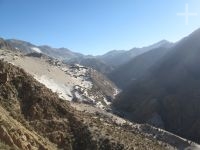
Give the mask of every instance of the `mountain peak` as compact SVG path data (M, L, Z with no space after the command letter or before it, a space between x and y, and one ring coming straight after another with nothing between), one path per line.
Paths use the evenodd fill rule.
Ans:
M160 41L155 44L164 44L173 43L167 40L164 39Z
M160 48L158 47L163 47L168 48L173 45L173 43L168 41L164 39L156 43L149 46L143 48L151 49Z

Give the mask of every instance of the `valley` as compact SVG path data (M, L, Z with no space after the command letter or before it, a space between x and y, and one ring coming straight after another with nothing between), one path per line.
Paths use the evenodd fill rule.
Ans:
M1 65L0 72L1 82L0 99L1 129L0 141L4 142L1 146L10 149L85 149L195 149L199 149L200 138L199 129L199 102L198 97L199 87L198 55L200 51L199 39L200 37L200 30L198 30L176 43L171 43L167 41L162 41L147 47L141 48L137 48L127 51L113 51L101 56L88 56L76 53L64 48L58 50L47 46L38 46L24 41L16 40L0 40L0 55ZM119 58L123 58L118 64L114 64ZM2 75L6 75L5 79Z

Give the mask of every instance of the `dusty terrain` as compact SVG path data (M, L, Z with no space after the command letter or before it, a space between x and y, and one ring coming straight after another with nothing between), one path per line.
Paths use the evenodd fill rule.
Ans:
M41 83L52 90L52 91L58 93L59 97L65 100L72 101L77 101L82 102L89 103L105 110L110 103L118 92L119 91L115 85L104 76L98 72L92 69L82 66L78 65L69 66L57 60L53 59L41 54L33 53L28 55L24 55L19 52L15 52L7 50L0 50L0 58L15 65L23 69L30 74Z
M64 70L62 65L55 65L54 62L46 63L46 59L34 58L28 56L24 56L20 53L14 53L10 51L1 50L1 59L5 60L0 62L0 70L1 74L7 74L7 78L2 80L0 84L0 128L1 132L0 139L4 144L7 149L21 149L25 150L32 149L72 149L76 150L95 149L112 149L110 150L133 149L150 149L148 150L157 149L198 149L199 145L185 139L179 137L163 130L146 125L135 124L107 112L97 105L88 105L81 103L70 102L65 92L54 91L53 86L56 90L60 90L60 84L65 85L64 90L77 84L80 86L90 87L89 80L80 81L77 75L87 68L80 66L74 68L66 67ZM49 76L47 79L42 78L44 74ZM72 73L75 77L71 78ZM117 91L115 88L113 92ZM77 96L76 98L81 98Z
M0 62L0 71L8 74L8 80L6 80L0 84L0 98L1 130L0 140L4 142L11 147L15 147L21 149L75 149L142 149L165 149L171 147L171 145L144 135L134 129L130 126L127 127L122 125L117 124L108 117L101 115L78 111L72 108L68 102L61 99L54 93L38 82L31 76L27 74L24 70L4 62Z

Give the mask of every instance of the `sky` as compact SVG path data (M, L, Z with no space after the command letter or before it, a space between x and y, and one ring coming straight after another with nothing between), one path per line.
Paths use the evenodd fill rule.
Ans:
M149 45L164 39L175 42L186 36L200 27L200 0L129 0L0 0L0 37L7 39L18 39L30 42L37 45L49 45L57 48L64 47L76 52L87 54L97 55L105 53L111 50L128 50L135 47L141 47ZM195 13L194 16L190 16L187 23L184 16L177 15L186 11L186 4L188 4L188 9L189 13Z

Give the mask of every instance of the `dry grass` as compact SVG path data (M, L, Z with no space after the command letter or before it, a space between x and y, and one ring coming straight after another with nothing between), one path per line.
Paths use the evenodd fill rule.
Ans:
M11 150L11 147L5 144L4 142L0 141L0 150Z

